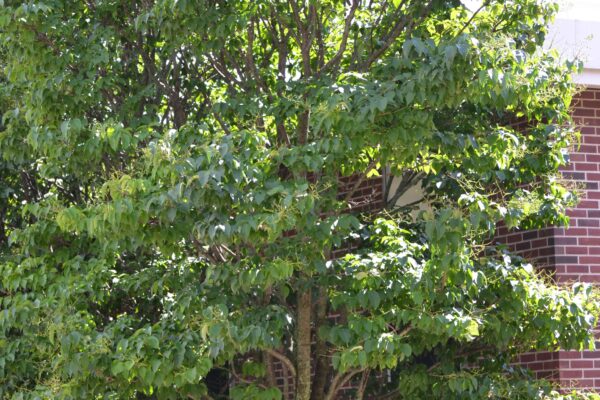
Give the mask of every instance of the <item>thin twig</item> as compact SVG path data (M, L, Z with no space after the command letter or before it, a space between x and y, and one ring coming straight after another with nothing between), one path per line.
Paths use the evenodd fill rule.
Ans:
M471 23L479 12L488 5L489 5L489 0L485 1L484 1L480 7L472 14L469 20L468 20L457 34L456 37L460 36L463 32Z

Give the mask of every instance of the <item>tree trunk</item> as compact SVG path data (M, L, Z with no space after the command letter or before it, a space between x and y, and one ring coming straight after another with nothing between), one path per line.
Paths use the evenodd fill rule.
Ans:
M331 366L331 362L327 355L327 345L325 341L318 337L318 329L327 322L327 314L328 298L326 288L322 288L319 290L319 294L315 308L316 308L315 313L315 334L316 338L315 355L315 373L314 384L312 389L311 400L322 400L325 396L326 388L330 378Z
M297 348L296 367L297 373L296 400L310 400L311 392L311 290L307 289L298 294L297 311L297 329L296 334Z

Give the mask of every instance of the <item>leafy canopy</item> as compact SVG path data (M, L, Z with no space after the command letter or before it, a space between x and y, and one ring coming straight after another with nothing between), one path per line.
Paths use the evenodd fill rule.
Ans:
M0 103L3 115L0 136L0 397L10 399L266 399L331 400L340 396L409 399L547 399L561 397L546 383L535 380L511 363L518 353L530 350L582 349L594 346L591 331L598 311L589 286L559 287L535 272L531 265L490 241L499 220L514 228L528 229L566 222L564 211L575 199L556 175L576 137L567 114L574 88L569 76L575 67L540 49L556 5L542 0L489 0L473 11L456 0L300 0L280 1L158 0L6 1L0 11ZM385 205L367 190L385 182ZM412 192L422 194L420 201L402 201Z

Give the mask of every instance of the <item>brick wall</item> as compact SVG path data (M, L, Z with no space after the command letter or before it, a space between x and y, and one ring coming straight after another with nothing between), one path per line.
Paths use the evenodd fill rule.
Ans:
M564 168L563 176L578 183L582 187L581 201L574 209L569 210L570 222L569 227L556 229L555 242L556 263L555 264L556 278L558 282L565 283L576 281L592 283L600 282L600 168L600 89L588 89L579 94L573 103L573 116L581 131L581 145L572 152L570 165ZM600 351L587 351L583 352L561 351L559 355L559 375L561 386L600 389Z
M574 118L581 130L581 145L572 152L570 165L563 169L563 176L576 182L582 187L581 200L577 207L568 211L571 218L569 227L565 229L557 229L555 251L557 255L556 264L556 275L559 282L577 281L590 282L600 282L600 209L599 205L600 195L599 187L600 179L600 90L590 89L581 93L574 102L573 109Z
M532 371L538 379L546 379L554 381L557 381L559 377L559 352L532 352L520 355L518 360L519 364L524 365Z
M541 269L544 269L553 274L555 271L555 264L557 258L555 244L557 228L548 228L540 230L531 230L525 231L513 230L509 231L505 226L500 225L497 230L496 240L507 245L513 251L524 257L537 267Z
M587 89L575 97L572 107L574 119L581 132L580 145L573 149L570 155L570 164L562 169L562 174L565 179L575 182L581 191L579 204L566 212L570 217L569 227L564 228L549 228L538 231L509 231L504 227L498 227L498 239L528 259L535 265L551 272L558 283L567 284L577 281L581 282L600 283L600 89ZM519 361L536 373L537 377L543 377L555 380L564 388L576 387L600 390L600 351L561 351L553 353L549 352L529 353L521 355Z

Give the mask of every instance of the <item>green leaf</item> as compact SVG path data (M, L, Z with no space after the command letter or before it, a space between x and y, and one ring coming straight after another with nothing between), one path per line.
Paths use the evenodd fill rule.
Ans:
M148 336L150 337L145 338L145 344L149 347L154 349L158 349L159 347L159 340L157 337L153 336Z
M124 373L125 373L131 370L134 364L134 361L130 360L122 361L116 360L112 362L111 369L111 373L114 375L118 375Z
M379 307L381 300L380 294L374 291L370 291L367 293L369 300L370 306L375 309L377 309Z

